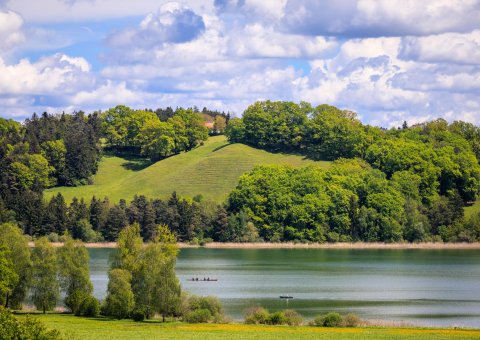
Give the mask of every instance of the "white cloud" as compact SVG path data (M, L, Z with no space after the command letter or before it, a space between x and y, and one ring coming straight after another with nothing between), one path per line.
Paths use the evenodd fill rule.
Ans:
M255 21L260 21L268 23L278 20L285 14L285 7L287 3L287 0L264 0L260 1L254 0L215 0L214 3L215 7L220 15L225 14L241 16L248 21L252 20Z
M369 37L415 35L425 35L449 32L466 32L476 28L480 19L480 0L443 0L429 1L407 0L346 0L342 1L330 0L323 1L309 0L289 0L286 6L283 21L284 28L293 32L309 35L337 35L351 37Z
M162 6L157 13L149 13L140 23L137 27L128 28L112 34L107 40L108 44L115 47L125 48L134 45L141 48L149 49L164 43L180 43L190 41L198 37L205 29L205 25L202 17L198 15L190 9L178 3L171 2Z
M0 53L5 52L25 40L25 37L22 31L23 20L21 16L13 11L8 10L6 11L0 11Z
M143 102L143 99L140 93L128 89L125 82L121 82L117 84L107 80L106 83L96 88L94 88L88 91L81 91L74 95L71 100L71 103L80 107L102 107L115 106L121 104L128 105L139 104Z
M132 16L143 16L148 13L156 11L163 2L156 0L124 0L74 0L70 1L54 0L43 0L39 1L25 0L12 0L7 3L9 8L19 13L21 13L26 22L35 24L44 23L67 23L87 21L96 21L122 18ZM211 14L214 10L212 0L196 0L194 1L189 1L189 7L196 11L200 11Z
M446 65L415 63L406 72L401 72L391 79L394 86L415 91L429 91L458 92L475 92L480 90L480 68L472 65Z
M93 83L89 73L90 67L87 61L81 57L75 58L70 57L63 54L57 54L52 56L41 58L38 62L32 63L27 59L22 59L16 64L8 65L0 57L0 94L26 94L33 95L46 94L57 95L75 92L78 88Z
M331 51L338 46L335 40L322 37L307 37L299 35L288 35L275 31L273 27L266 27L259 23L254 23L238 29L230 35L231 39L229 41L230 54L241 57L256 57L283 58L287 57L292 58L317 58Z
M6 116L25 117L35 111L88 110L103 109L122 103L133 107L202 106L240 113L255 100L306 100L315 104L326 103L357 111L365 122L386 126L398 126L406 119L410 124L441 116L450 120L461 119L480 122L480 15L480 0L443 0L427 1L399 0L264 0L197 0L163 4L152 0L87 0L13 0L7 3L11 11L0 12L8 18L0 21L0 110ZM126 16L125 22L137 21L136 25L117 29L99 46L100 37L108 25L119 25ZM84 46L86 52L56 54L38 59L40 53L51 54L59 50L83 51ZM24 57L20 60L10 60L19 55ZM94 60L99 54L100 64ZM115 22L102 22L117 18Z
M400 51L400 57L406 60L413 60L432 63L449 63L472 64L478 64L480 60L480 30L475 30L467 34L452 33L448 33L423 37L406 37L402 39L402 45Z
M316 104L327 103L357 111L364 121L383 126L399 126L405 119L411 124L439 117L444 117L450 120L465 119L472 121L475 116L479 118L480 112L473 114L479 105L478 92L479 71L474 72L474 66L458 66L449 68L397 59L397 52L401 42L400 38L352 39L341 46L338 54L333 59L319 59L311 62L312 72L308 75L295 80L294 94L297 101L306 100Z

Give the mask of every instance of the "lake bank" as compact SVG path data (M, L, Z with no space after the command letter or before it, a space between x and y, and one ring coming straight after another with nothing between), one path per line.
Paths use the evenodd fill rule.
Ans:
M211 242L202 246L198 245L194 245L187 243L178 243L179 248L196 248L225 249L480 249L480 242L470 243L441 243L437 242L415 243L366 243L362 242L350 243L295 243L291 242L287 243L229 243ZM99 242L97 243L85 243L86 248L116 248L116 242ZM63 242L52 242L53 247L59 247L63 246ZM34 242L29 242L30 247L34 246Z

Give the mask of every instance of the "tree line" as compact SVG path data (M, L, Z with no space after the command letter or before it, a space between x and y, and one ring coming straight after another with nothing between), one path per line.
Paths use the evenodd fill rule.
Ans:
M107 197L100 199L94 196L88 203L82 199L73 198L71 202L66 202L63 196L59 193L46 202L42 200L33 202L34 204L26 206L27 202L24 202L24 210L16 213L0 208L0 222L19 222L26 234L36 237L48 236L51 241L57 241L66 233L72 237L87 242L116 241L120 232L128 225L138 223L142 239L146 242L154 240L156 236L157 224L166 225L175 235L179 241L198 243L211 241L252 242L259 240L257 230L253 224L243 212L235 213L229 213L224 205L202 199L200 195L193 199L181 198L174 191L168 199L149 199L142 195L137 195L129 202L122 199L117 203L111 203Z

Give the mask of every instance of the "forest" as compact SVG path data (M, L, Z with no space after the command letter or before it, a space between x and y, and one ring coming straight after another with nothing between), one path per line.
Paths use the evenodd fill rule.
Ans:
M118 106L102 112L32 116L21 124L12 120L0 119L0 223L14 222L21 226L23 232L34 237L48 235L51 240L57 240L66 234L87 242L114 241L126 226L138 223L143 241L155 239L156 224L166 225L180 241L198 243L213 241L226 242L354 242L421 242L425 241L472 242L480 240L480 214L464 217L464 208L476 202L480 187L480 128L470 123L459 121L450 123L440 119L410 126L405 122L401 127L388 129L363 124L353 112L328 105L313 106L308 103L277 102L266 101L253 103L245 111L242 118L233 118L223 112L193 108L135 110L125 106ZM196 197L178 197L174 191L168 200L138 195L131 201L110 202L108 197L93 197L89 202L75 198L69 203L59 194L47 200L42 191L48 187L88 185L92 181L102 154L135 155L148 158L153 162L193 149L202 144L209 136L224 133L231 143L242 143L264 150L302 155L307 158L334 161L328 169L313 165L302 168L277 165L259 166L244 174L225 202L215 202L203 199L200 191Z

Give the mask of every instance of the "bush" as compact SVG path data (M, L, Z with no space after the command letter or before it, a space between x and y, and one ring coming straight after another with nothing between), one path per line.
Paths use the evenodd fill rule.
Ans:
M47 235L47 237L48 241L51 242L59 242L59 235L57 233L53 232Z
M184 301L182 303L183 314L186 317L193 312L200 310L207 310L209 313L209 318L206 322L224 320L223 308L218 298L212 296L202 297L194 295L189 295L191 296L184 297Z
M343 320L341 315L335 312L330 312L329 314L317 316L313 321L314 326L328 327L338 327L342 325Z
M0 306L0 339L4 340L29 339L54 340L61 339L59 331L55 330L48 330L39 320L27 316L24 320L20 320L13 316L10 311Z
M334 232L328 232L327 234L327 238L328 242L332 243L336 243L339 242L340 238L340 235L338 233Z
M266 324L270 316L269 311L262 307L253 307L248 309L244 312L245 318L245 323L248 324Z
M189 323L205 323L209 322L212 317L210 310L206 309L197 309L186 314L185 317L185 321Z
M143 310L139 309L135 309L132 313L131 316L134 321L139 322L143 321L144 320L146 316L146 312Z
M279 311L277 312L271 313L267 321L268 324L275 325L282 325L287 324L287 319L283 311Z
M343 325L346 327L355 327L359 325L361 321L359 317L357 315L353 314L347 314L343 319Z
M88 296L83 303L80 309L81 311L81 315L89 317L95 317L99 315L100 313L100 304L98 300L94 297L92 296Z
M283 312L286 319L286 322L288 325L297 326L301 325L303 322L303 316L294 310L290 309L288 309L284 311Z

